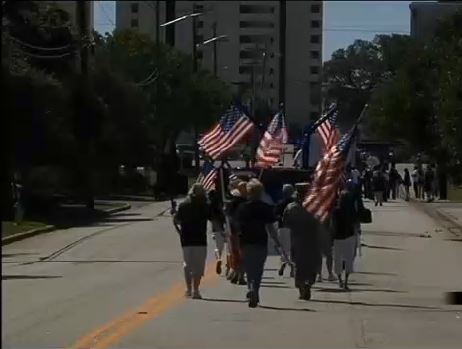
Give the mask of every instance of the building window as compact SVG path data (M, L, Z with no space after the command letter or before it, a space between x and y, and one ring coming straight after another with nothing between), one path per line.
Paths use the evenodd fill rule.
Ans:
M320 52L318 51L313 51L315 50L311 51L310 52L310 57L313 59L319 59L320 57Z
M240 28L274 28L274 22L264 21L240 21Z
M274 85L272 81L270 84L270 88L273 89L274 87Z
M320 13L321 6L318 4L314 5L311 5L311 12L314 13Z
M268 13L274 13L274 7L270 6L260 5L240 5L240 13L245 14L253 14L257 13L261 14Z
M201 35L197 35L195 40L197 40L194 42L198 43L202 43L204 40L203 36Z
M318 20L312 20L311 23L311 28L320 28L320 21Z
M245 59L255 58L260 57L259 53L253 50L243 50L245 51L240 51L240 58Z
M131 19L131 28L138 28L139 24L139 23L138 19Z
M274 68L270 68L269 71L269 75L274 75Z
M315 66L311 66L313 67L310 67L310 70L311 74L319 74L319 67Z
M202 21L198 21L197 26L197 28L203 28L204 24L204 22Z
M269 37L266 35L240 35L240 43L263 43L267 42Z
M139 4L137 3L132 3L131 6L131 13L138 13L139 11Z
M321 102L321 98L320 91L316 90L312 90L310 94L310 100L312 105L319 105Z
M194 11L202 11L204 10L204 6L202 5L195 5L194 7Z
M317 44L320 43L320 36L318 35L311 35L311 38L310 39L311 43Z

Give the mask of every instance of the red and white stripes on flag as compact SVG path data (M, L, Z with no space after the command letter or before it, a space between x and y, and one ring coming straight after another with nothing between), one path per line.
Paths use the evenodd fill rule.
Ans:
M336 145L340 141L341 135L336 125L337 111L333 113L328 117L327 117L325 121L321 123L317 129L318 132L322 141L325 152L328 152L332 146Z
M323 223L328 218L334 207L336 202L338 191L343 185L346 160L352 138L355 134L356 128L343 136L340 141L329 149L318 163L315 171L313 180L311 185L304 200L303 205L307 211L311 213Z
M215 160L223 156L235 146L254 129L254 124L243 112L234 106L231 106L224 114L216 127L202 137L202 138L198 143L202 148L211 158Z
M276 165L280 161L281 155L284 156L285 146L288 138L287 129L285 122L283 113L279 112L274 117L267 129L263 137L257 150L255 167L267 168Z
M218 169L214 167L211 163L207 162L206 161L202 167L201 171L197 179L197 183L199 183L203 185L205 190L208 191L217 189L216 188L216 182L218 174Z

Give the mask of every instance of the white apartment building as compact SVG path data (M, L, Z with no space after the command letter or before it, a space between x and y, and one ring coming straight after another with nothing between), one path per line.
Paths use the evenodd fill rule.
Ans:
M196 21L196 42L201 42L213 37L215 24L217 35L227 35L227 41L217 42L216 49L216 76L233 85L235 89L245 96L250 96L252 92L268 101L273 109L277 109L280 103L284 101L287 120L291 124L302 126L306 124L310 118L318 118L321 108L322 29L323 25L323 1L125 1L116 1L116 29L135 29L150 35L154 40L158 37L160 41L167 41L186 53L191 54L193 49L193 22L190 18L165 28L158 28L159 24L193 12L203 13ZM197 50L199 66L214 71L214 45L207 45Z

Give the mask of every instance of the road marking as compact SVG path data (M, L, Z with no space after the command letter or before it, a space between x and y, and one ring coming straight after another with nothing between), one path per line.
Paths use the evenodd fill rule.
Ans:
M180 304L186 301L184 294L185 288L183 284L177 284L165 292L150 299L135 310L128 313L95 330L77 341L70 349L105 349L118 343L125 337L132 333L144 324L149 321L159 317ZM212 265L208 265L201 285L204 286L218 280L218 278Z

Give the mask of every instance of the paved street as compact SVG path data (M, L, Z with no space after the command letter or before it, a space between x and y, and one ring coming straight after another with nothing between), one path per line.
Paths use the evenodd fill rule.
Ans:
M277 276L278 258L272 255L267 262L261 308L249 309L244 301L245 287L231 285L208 269L203 291L204 300L191 300L183 298L182 265L178 238L171 225L171 216L160 214L168 207L168 203L156 203L119 213L94 226L77 228L45 234L4 246L2 250L3 312L2 344L6 348L171 348L227 347L231 348L298 347L458 347L462 341L462 307L444 304L444 292L462 289L460 269L462 262L462 238L441 230L437 223L413 206L402 202L393 202L374 209L374 223L363 227L363 247L358 273L354 274L350 293L338 292L335 283L326 282L316 285L311 302L299 301L291 279ZM432 238L422 237L428 231ZM213 262L210 248L209 262Z

